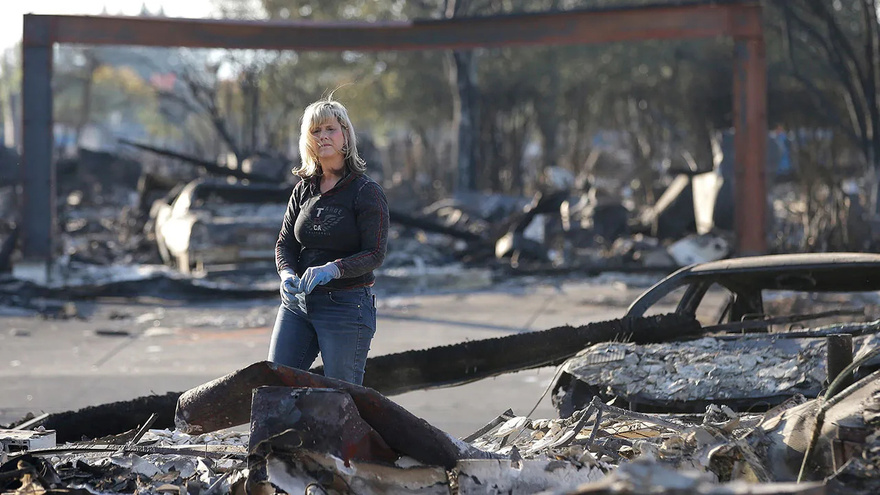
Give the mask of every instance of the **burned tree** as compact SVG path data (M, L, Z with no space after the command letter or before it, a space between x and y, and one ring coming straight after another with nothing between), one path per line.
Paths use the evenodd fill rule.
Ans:
M820 0L797 2L774 0L768 3L777 10L776 27L781 34L787 60L788 72L812 98L816 109L840 132L860 148L868 168L868 174L873 185L871 203L873 213L880 213L878 194L880 166L880 97L877 92L880 81L880 38L878 22L877 0L850 0L830 3ZM823 74L831 74L828 80Z

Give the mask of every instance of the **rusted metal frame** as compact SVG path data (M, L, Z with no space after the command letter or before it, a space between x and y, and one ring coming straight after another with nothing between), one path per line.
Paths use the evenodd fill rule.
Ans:
M710 325L703 327L703 331L707 333L712 332L728 332L759 329L778 324L793 323L818 319L836 316L846 316L863 315L865 310L855 310L841 309L822 312L799 315L784 315L773 317L767 317L763 319L748 320L714 325ZM773 338L793 338L787 335L780 337L774 335Z
M761 25L739 20L749 17L749 12L760 9L755 3L725 5L656 6L644 8L610 9L468 18L369 23L363 22L298 22L87 16L27 16L51 19L54 24L54 42L67 43L247 49L345 50L370 51L444 49L460 49L520 45L575 44L663 39L707 38L717 36L755 36L760 34Z
M766 202L762 163L766 146L766 82L760 8L756 2L743 4L660 6L638 8L391 23L307 23L84 16L24 15L24 134L23 171L25 228L22 243L25 260L45 262L47 268L54 257L55 221L55 175L51 158L52 142L51 54L53 43L270 49L330 50L356 49L360 51L393 50L452 49L518 45L561 44L732 36L737 39L737 60L734 103L738 183L736 187L738 250L741 254L766 252L766 212L754 204Z
M52 104L51 77L53 68L52 51L54 39L50 19L42 18L24 22L23 41L23 70L22 93L23 153L21 158L20 175L23 187L21 216L22 222L21 231L24 261L48 261L53 258L56 235L56 177L53 159Z
M767 239L768 211L766 161L767 135L768 131L766 109L766 59L763 35L760 31L752 34L735 36L734 82L733 108L735 135L734 141L735 151L735 182L734 186L735 224L737 243L737 255L763 254L767 252ZM760 11L745 13L736 17L736 23L755 24L761 22Z

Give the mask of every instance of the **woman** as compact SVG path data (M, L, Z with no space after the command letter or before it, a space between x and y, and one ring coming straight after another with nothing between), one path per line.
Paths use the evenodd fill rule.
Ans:
M389 221L387 201L382 188L365 174L366 164L358 155L354 129L344 106L330 98L308 105L302 117L300 141L301 166L293 172L302 177L292 193L276 245L276 266L281 279L281 305L278 312L269 348L269 361L300 369L309 369L320 350L326 376L357 384L362 384L367 355L376 327L376 308L371 289L375 279L373 271L383 263L386 253Z

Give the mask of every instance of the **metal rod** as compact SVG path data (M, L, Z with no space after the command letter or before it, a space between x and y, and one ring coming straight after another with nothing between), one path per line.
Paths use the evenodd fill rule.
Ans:
M503 422L505 422L514 417L513 409L509 409L473 433L463 438L462 441L469 443L478 438L490 430L494 428Z
M829 384L833 383L853 361L853 340L851 334L834 334L826 337L826 358L827 380ZM853 383L853 375L850 371L847 376L842 376L840 384L841 388L845 388L849 386Z
M674 431L680 432L690 427L684 424L661 419L654 416L648 415L613 406L608 405L596 396L592 400L590 405L610 413L634 419L664 427Z
M772 317L761 320L752 320L708 326L703 328L704 332L711 331L732 331L759 328L774 324L792 323L835 316L847 316L864 315L864 309L854 309L852 310L833 310L817 313L801 315L789 315Z
M18 425L11 429L16 430L28 430L43 423L49 417L49 413L45 413L41 415L31 419Z
M152 413L130 441L126 443L126 448L129 448L133 446L138 442L154 423L158 417L157 413Z

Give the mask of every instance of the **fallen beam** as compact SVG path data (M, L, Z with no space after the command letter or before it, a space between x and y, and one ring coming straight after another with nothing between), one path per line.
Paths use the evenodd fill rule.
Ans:
M397 210L392 209L389 213L389 217L390 221L405 227L415 228L431 232L443 234L456 238L471 242L482 242L488 245L492 245L490 241L479 235L472 232L441 224L436 221L426 217L419 217Z
M78 410L50 414L42 425L47 429L54 429L57 433L58 443L80 441L84 437L93 439L137 428L148 420L152 413L157 413L157 418L154 425L157 428L167 428L173 426L173 409L180 393L170 392L163 395L151 395L129 400L88 407Z
M647 318L593 323L579 327L564 326L541 331L386 355L369 358L366 366L365 385L384 395L393 395L426 388L454 386L510 372L559 364L592 343L614 340L641 343L659 342L687 336L700 331L700 326L693 320L672 314ZM58 431L58 442L79 441L82 437L96 438L136 428L154 412L159 414L155 427L168 429L174 425L173 410L182 392L170 392L161 396L149 396L49 415L44 426ZM254 381L251 388L263 385L285 385L276 381ZM250 405L250 388L240 399ZM312 368L313 373L322 374L322 367Z
M239 169L233 169L219 165L213 162L196 157L157 147L124 139L118 139L118 142L146 151L163 156L180 160L192 165L199 166L208 173L216 176L229 177L234 177L240 179L245 179L256 182L273 183L278 183L278 177L271 177L259 174L249 173Z
M577 327L563 326L541 331L526 333L378 356L367 360L364 385L386 395L394 395L425 388L454 386L511 372L560 364L586 347L601 342L628 341L640 344L663 342L697 334L702 329L695 319L679 315L670 314L643 318L621 319L591 323ZM322 366L310 370L315 373L323 373Z

